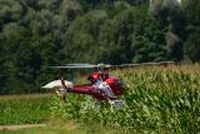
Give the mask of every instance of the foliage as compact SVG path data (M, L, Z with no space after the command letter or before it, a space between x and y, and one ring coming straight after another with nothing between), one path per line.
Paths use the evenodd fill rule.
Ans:
M170 59L176 62L179 62L183 57L183 53L181 39L176 35L172 32L168 31L170 32L166 33L167 49L167 51L168 55L166 56L170 57Z
M199 18L199 0L186 0L181 3L179 3L174 0L142 0L119 0L115 1L111 0L21 0L0 0L0 47L0 82L1 86L0 90L0 94L7 94L37 92L41 92L40 87L49 81L55 79L55 72L48 68L51 65L61 65L61 64L78 62L119 64L124 63L169 60L174 60L179 63L187 57L194 62L199 62L199 51L198 44L200 19Z
M94 102L92 98L75 95L69 95L66 103L62 103L57 99L54 100L51 107L55 117L59 117L67 119L74 119L80 122L85 123L93 123L97 122L103 125L108 126L113 126L120 131L134 133L197 133L200 128L199 127L200 96L200 92L199 87L200 81L199 72L200 74L199 66L194 67L190 66L176 67L172 66L172 67L153 67L131 69L127 71L124 70L120 71L113 72L113 74L118 75L122 78L127 87L127 94L122 97L126 102L126 106L122 109L114 109L114 111L110 110L109 106L105 103L99 104Z
M185 46L186 52L189 57L193 62L198 61L196 62L200 62L200 44L199 46L200 42L200 33L195 32L191 34L190 34L186 42Z
M166 59L166 53L165 46L166 48L165 34L159 22L155 18L150 16L148 18L147 15L148 15L147 12L145 12L144 8L139 9L141 10L136 10L134 14L137 14L134 16L135 22L134 28L135 32L133 34L132 44L135 52L135 55L132 60L134 62L140 62L157 61L161 61Z
M189 34L187 39L185 43L185 50L187 54L188 57L194 62L199 62L200 60L200 53L199 42L200 30L199 26L200 22L200 14L199 16L200 8L200 1L196 0L192 0L194 1L184 1L184 7L186 11L186 16L188 21L188 25L187 30Z

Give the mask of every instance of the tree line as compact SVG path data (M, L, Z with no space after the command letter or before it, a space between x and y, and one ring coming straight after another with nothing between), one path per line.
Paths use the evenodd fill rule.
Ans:
M152 61L173 60L177 63L184 61L200 62L200 0L184 0L180 3L175 0L84 0L0 0L0 79L0 94L8 93L37 92L41 91L40 86L44 84L55 77L56 72L49 68L50 65L59 65L67 63L83 62L92 63L100 63L100 62L112 64L129 63L136 63Z

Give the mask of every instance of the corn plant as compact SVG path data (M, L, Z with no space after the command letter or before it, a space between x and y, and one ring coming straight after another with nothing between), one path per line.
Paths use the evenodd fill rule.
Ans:
M126 92L122 97L126 102L126 106L122 109L116 109L113 111L111 111L107 103L103 103L95 102L94 99L80 95L69 95L67 103L62 103L58 100L54 100L54 107L53 114L59 117L74 119L80 122L85 123L90 123L97 122L103 125L107 126L111 126L121 131L128 133L128 132L133 133L196 133L200 132L200 67L198 66L171 66L167 67L146 67L124 70L116 70L111 73L122 78L127 87Z

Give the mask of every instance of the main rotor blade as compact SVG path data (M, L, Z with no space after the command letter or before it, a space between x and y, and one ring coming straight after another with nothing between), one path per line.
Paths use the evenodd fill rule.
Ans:
M113 67L120 67L118 68L123 67L132 67L143 66L156 65L164 65L173 64L176 62L172 61L161 61L159 62L148 62L140 63L126 64L117 65L113 65Z
M127 64L115 65L103 64L99 64L95 65L86 63L72 63L61 66L51 66L51 68L62 69L79 69L94 68L116 68L131 67L143 66L156 65L161 65L174 64L174 61L161 61L159 62L147 62L141 63Z
M92 65L94 64L84 63L70 63L68 64L64 64L67 66L83 66Z
M99 64L95 65L86 63L79 63L81 64L77 63L69 63L71 64L67 64L62 66L51 66L51 68L64 69L77 69L92 68L109 68L113 65L103 64Z
M65 66L51 66L51 68L62 69L78 69L81 68L79 69L84 68L94 68L99 66L95 65L91 65L77 66L67 65Z

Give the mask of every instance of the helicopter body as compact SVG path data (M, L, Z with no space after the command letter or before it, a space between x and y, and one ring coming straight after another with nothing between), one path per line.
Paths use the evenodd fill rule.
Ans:
M97 69L93 73L89 75L88 80L91 81L87 84L77 85L75 85L71 82L64 79L63 73L60 73L60 75L59 80L55 80L50 82L41 88L47 89L50 91L56 92L59 96L62 96L64 101L65 101L66 97L66 95L68 92L80 94L84 94L89 95L96 99L100 101L104 100L108 101L111 106L111 108L114 106L123 106L126 102L118 98L123 94L123 93L125 89L120 78L113 76L109 76L108 72L107 71L108 68L114 68L133 67L151 65L162 65L166 66L168 64L172 64L175 62L171 61L163 61L161 62L153 63L153 62L137 64L124 64L118 65L98 64L96 65L84 63L76 63L68 64L61 66L53 66L50 68L59 69L89 69L87 68L93 69Z
M78 85L74 85L72 82L64 80L64 77L62 76L61 75L60 80L53 81L49 83L42 87L51 90L55 90L57 94L61 94L64 98L67 92L82 94L90 95L100 101L101 100L114 100L116 99L122 94L123 88L121 80L117 77L111 76L108 75L110 74L103 72L93 72L90 76L89 74L88 80L91 82L87 84Z
M66 83L62 82L63 87L65 87L70 92L72 92L77 93L90 95L95 98L99 100L104 100L108 99L112 100L117 99L117 97L121 95L122 93L123 88L121 83L122 83L120 79L116 77L112 76L109 76L106 72L106 74L99 72L93 72L88 78L90 82L89 84L77 85L76 84L73 88L69 88L64 84Z

